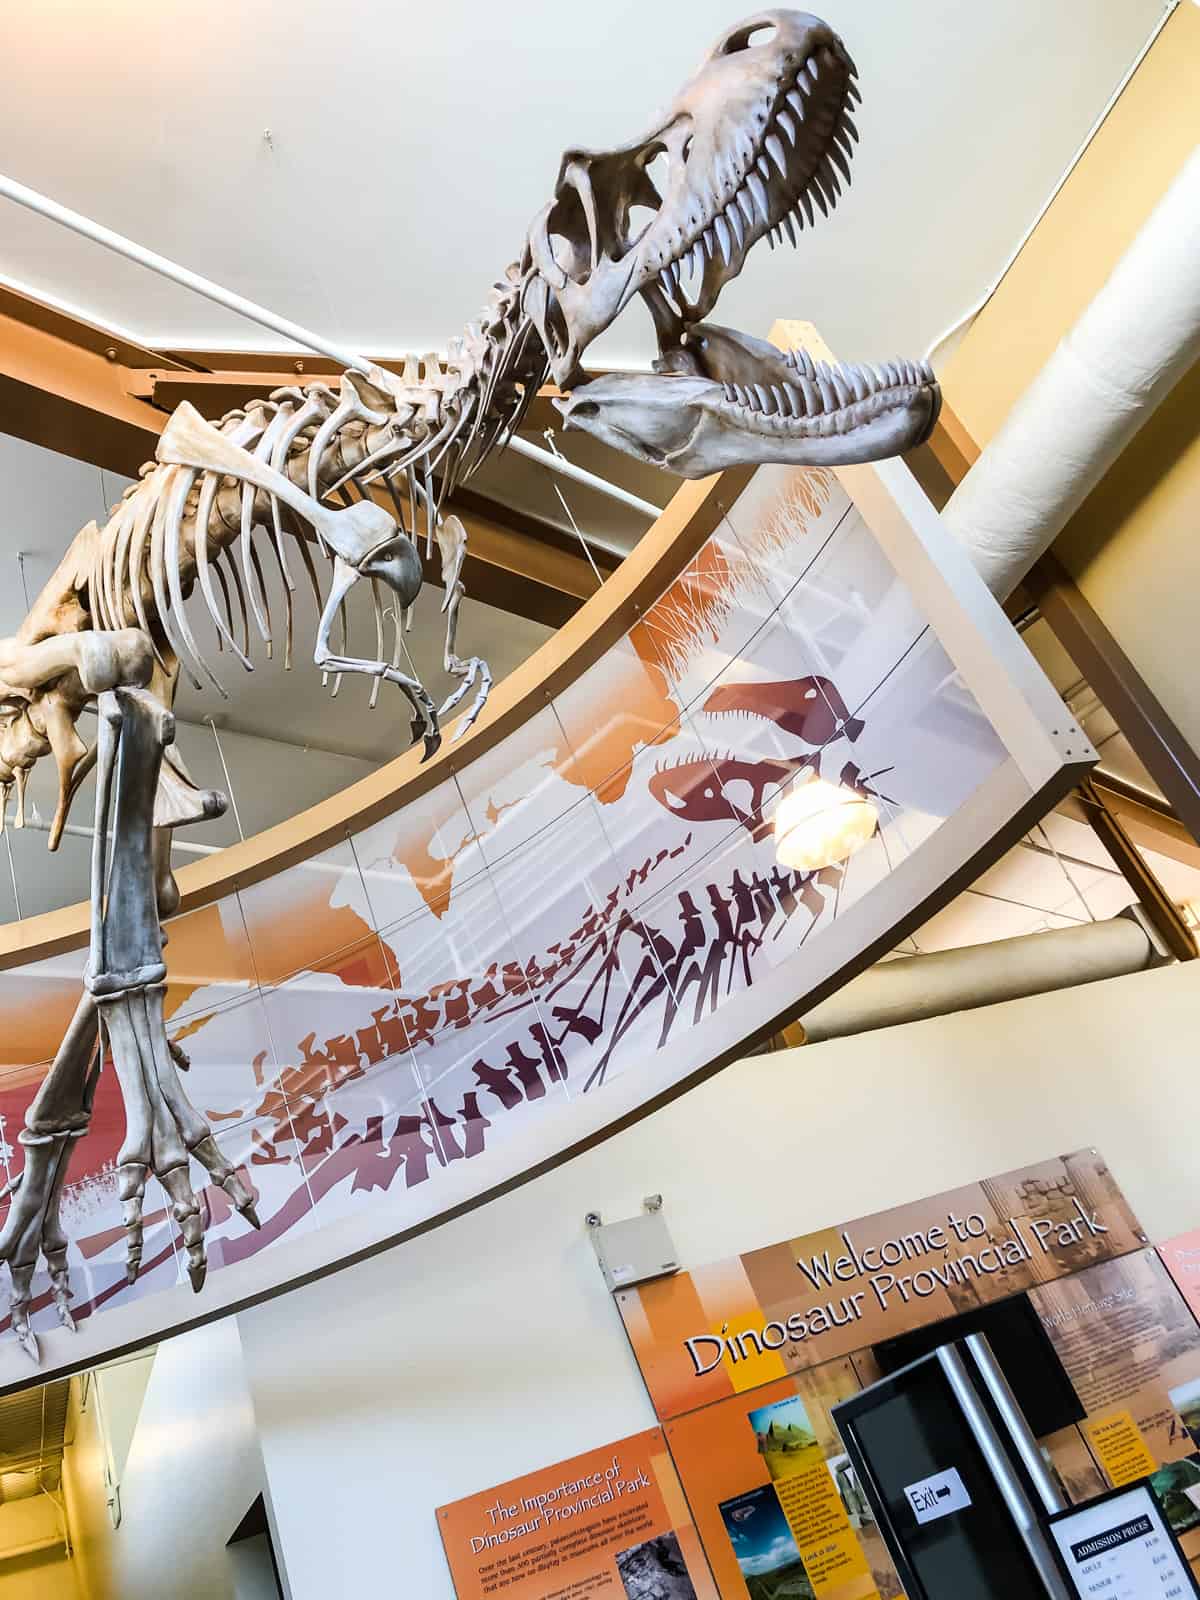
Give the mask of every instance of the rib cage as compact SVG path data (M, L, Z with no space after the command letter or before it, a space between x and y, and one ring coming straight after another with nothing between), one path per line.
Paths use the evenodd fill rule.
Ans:
M407 357L402 374L382 394L359 374L347 373L334 388L321 381L275 391L269 398L229 412L215 424L221 433L317 500L368 494L367 479L386 474L399 526L416 538L419 506L424 504L428 551L440 506L456 484L469 477L516 424L545 373L544 357L520 311L515 268L506 282L496 285L487 317L451 346L445 371L436 356ZM161 668L171 678L178 669L199 689L209 685L227 699L228 692L198 644L185 605L198 587L216 631L218 651L227 651L251 671L251 624L270 656L275 642L268 581L256 532L265 532L284 601L284 666L293 663L295 582L288 545L298 552L319 611L324 599L312 548L325 555L320 538L272 494L216 472L149 462L110 513L92 553L87 599L93 628L140 628L151 637ZM393 479L402 472L408 480L408 527ZM385 627L377 586L373 585L376 640L381 644Z

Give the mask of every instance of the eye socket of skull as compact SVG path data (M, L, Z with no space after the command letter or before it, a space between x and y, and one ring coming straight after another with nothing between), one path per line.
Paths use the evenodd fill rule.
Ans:
M714 56L729 56L748 49L765 47L771 44L779 32L775 19L770 14L761 14L755 18L746 19L737 25L715 45L711 53ZM819 24L819 19L813 17L811 21Z

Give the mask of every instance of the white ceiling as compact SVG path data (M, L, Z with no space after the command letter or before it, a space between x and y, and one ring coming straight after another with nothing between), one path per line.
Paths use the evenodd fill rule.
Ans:
M478 310L489 283L520 251L527 222L548 198L566 145L606 147L639 136L717 36L750 8L734 0L615 0L589 7L552 0L444 0L421 6L386 0L212 0L205 6L150 0L46 0L23 6L3 5L6 82L0 102L0 147L8 174L304 324L376 354L440 348ZM762 250L718 308L717 318L761 334L781 315L813 319L836 350L854 358L917 353L978 296L1029 223L1161 11L1161 0L1093 0L1085 7L1026 0L964 5L961 0L830 0L824 11L858 61L864 93L855 186L831 222L806 238L802 255ZM262 332L43 221L0 201L0 273L158 345L264 347ZM632 307L600 353L615 365L649 356L648 319Z

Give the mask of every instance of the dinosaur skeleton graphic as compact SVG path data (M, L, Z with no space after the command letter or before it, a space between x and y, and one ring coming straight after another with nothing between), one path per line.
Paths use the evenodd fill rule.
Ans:
M439 722L475 691L455 736L474 724L491 688L486 662L456 654L466 530L446 508L456 488L507 441L547 377L558 383L564 420L633 456L690 477L757 462L828 466L895 455L929 436L940 394L927 366L830 366L705 321L757 242L794 243L838 202L855 143L856 70L840 39L814 16L767 10L729 30L648 134L619 150L567 152L552 199L530 228L522 254L494 288L485 317L450 346L446 361L409 359L399 376L364 362L337 381L279 390L210 424L186 403L170 418L155 455L104 525L83 528L14 636L0 641L0 826L14 784L22 823L26 777L39 758L53 756L59 787L49 846L56 848L83 777L97 771L90 953L80 1005L25 1120L23 1169L13 1184L0 1249L11 1270L13 1331L33 1360L40 1356L30 1322L33 1271L43 1255L61 1322L73 1327L60 1202L72 1145L87 1132L97 1077L110 1054L126 1108L126 1136L117 1160L131 1283L141 1265L143 1191L152 1173L168 1192L195 1290L207 1273L203 1226L189 1171L194 1157L251 1225L257 1226L253 1197L184 1093L179 1074L189 1063L164 1030L164 922L180 904L168 861L171 829L222 814L226 797L196 788L173 750L172 704L179 676L228 694L195 637L185 604L198 589L224 652L249 668L251 624L270 650L272 627L262 543L282 585L286 660L291 661L294 567L303 566L320 605L313 660L326 674L361 674L399 687L428 757L440 744ZM444 670L458 682L438 712L421 682L400 667L401 623L421 589L420 533L440 550L446 621ZM582 357L636 295L649 307L661 349L653 374L587 378ZM358 658L346 650L344 600L364 578L375 593L376 653ZM98 738L88 749L76 727L86 705L98 709ZM395 622L394 649L385 651L385 596ZM666 160L662 194L651 177Z

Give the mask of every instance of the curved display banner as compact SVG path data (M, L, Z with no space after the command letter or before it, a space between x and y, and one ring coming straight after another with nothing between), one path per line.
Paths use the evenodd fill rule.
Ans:
M839 472L760 468L683 569L631 629L500 739L453 746L439 781L403 809L170 924L168 1014L172 1035L191 1059L188 1091L257 1192L262 1231L252 1232L216 1188L203 1191L211 1273L202 1295L191 1294L164 1194L149 1186L142 1276L128 1286L114 1161L124 1125L112 1072L101 1075L92 1131L76 1152L64 1204L78 1334L58 1329L45 1278L35 1279L34 1324L44 1356L36 1372L11 1337L0 1337L0 1390L44 1379L250 1303L396 1242L552 1165L715 1070L896 943L988 864L1060 796L1093 758L1081 733L900 463ZM19 1121L78 997L83 949L1 973L3 1162L16 1168ZM876 837L844 865L805 875L777 865L770 823L780 793L811 769L872 799L881 817Z

